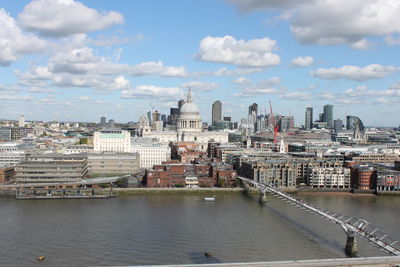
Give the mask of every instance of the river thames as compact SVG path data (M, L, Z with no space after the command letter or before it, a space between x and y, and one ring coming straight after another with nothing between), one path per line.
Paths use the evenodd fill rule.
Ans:
M169 264L246 262L303 259L333 258L344 257L345 234L340 227L315 215L293 207L278 199L270 197L263 206L259 205L256 197L248 197L238 193L211 193L206 196L216 196L216 202L203 202L204 195L178 194L155 194L126 196L113 199L93 200L46 200L21 201L6 199L0 199L0 266L99 266L154 264ZM325 195L317 194L297 195L299 197L322 208L365 219L379 228L390 234L393 238L400 239L400 198L392 197L378 197L370 195ZM388 255L358 237L359 256L381 256ZM39 262L35 259L41 255L47 256L44 262ZM213 256L205 257L204 252L208 252Z

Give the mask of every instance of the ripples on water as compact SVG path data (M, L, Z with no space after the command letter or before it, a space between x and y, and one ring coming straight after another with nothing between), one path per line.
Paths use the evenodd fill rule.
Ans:
M0 251L0 266L71 266L163 264L266 261L279 260L344 257L343 249L345 241L345 235L340 227L309 213L296 209L280 200L269 197L267 203L261 207L255 199L236 193L230 194L216 194L217 201L211 203L202 201L203 196L189 195L139 195L106 200L64 200L32 201L0 200L0 232L1 236ZM399 210L398 198L349 197L302 196L306 200L325 208L348 214L353 212L392 233L398 235L400 215L392 210ZM386 255L359 239L360 256ZM46 260L40 263L35 259L40 255L46 255ZM204 252L210 252L212 257L205 257Z

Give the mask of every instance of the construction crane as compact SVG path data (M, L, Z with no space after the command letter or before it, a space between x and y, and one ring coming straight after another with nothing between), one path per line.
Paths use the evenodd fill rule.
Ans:
M274 140L273 142L276 144L277 144L277 138L279 127L280 126L276 124L275 118L273 113L272 104L270 100L269 102L270 106L270 110L271 120L273 128Z

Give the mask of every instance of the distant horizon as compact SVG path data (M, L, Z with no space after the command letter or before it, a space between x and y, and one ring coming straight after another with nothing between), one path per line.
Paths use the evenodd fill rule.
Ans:
M68 123L95 123L99 124L100 122L100 118L99 121L66 121L60 120L62 121L50 120L25 120L25 122L49 122ZM364 125L365 128L400 128L400 125L396 126L374 126ZM127 124L130 122L137 123L140 121L130 121L124 122L114 121L114 123L119 124ZM0 121L5 121L18 123L18 120L8 119L0 119ZM201 121L208 123L209 126L212 123L207 121ZM300 127L305 125L303 124L299 124L301 125L297 125L297 127ZM343 124L345 128L345 120L343 120ZM240 124L240 120L236 121L231 121L234 122L239 122ZM108 123L108 118L105 116L107 120L106 122ZM243 118L241 119L246 119L244 118ZM111 118L110 119L114 119L112 118Z

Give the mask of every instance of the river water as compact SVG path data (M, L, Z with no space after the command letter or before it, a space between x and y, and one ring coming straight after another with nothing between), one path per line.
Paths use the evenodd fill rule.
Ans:
M268 197L267 203L260 207L256 199L238 193L210 194L216 197L216 202L203 202L204 195L176 194L154 195L137 195L101 200L0 200L0 266L101 266L159 264L169 264L266 261L279 260L331 258L345 257L343 250L346 239L340 227L312 214L295 208L278 199ZM298 196L323 208L363 218L389 233L400 240L400 198L392 197L358 196L327 196L314 194ZM359 256L377 256L386 254L358 237ZM47 257L42 263L35 259L42 254ZM204 252L208 252L213 256L205 257Z

